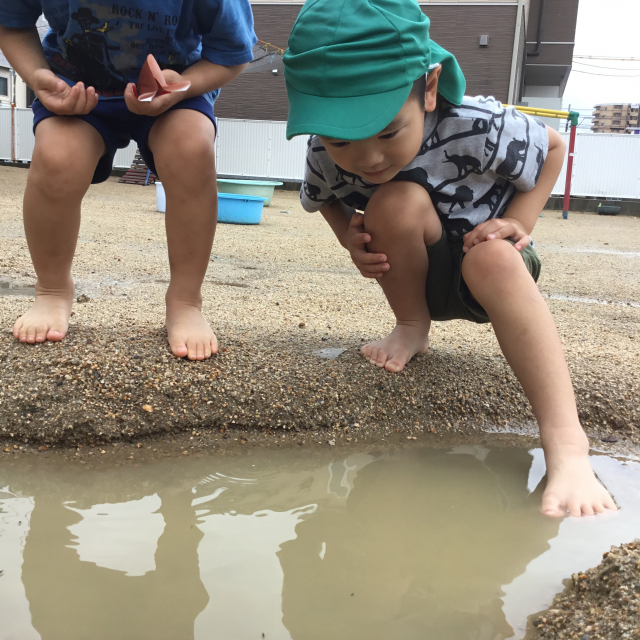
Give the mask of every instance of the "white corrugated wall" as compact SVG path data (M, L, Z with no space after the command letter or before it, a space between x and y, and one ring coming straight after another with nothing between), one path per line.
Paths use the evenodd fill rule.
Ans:
M129 145L129 146L123 149L118 149L115 155L113 164L114 168L127 168L131 167L137 148L137 143L133 140Z
M640 199L640 136L620 134L579 133L576 139L571 191L571 196L588 196L608 198L623 198ZM566 177L567 161L566 156L563 168L552 194L564 194ZM562 133L564 139L568 146L570 133Z
M31 109L16 108L14 111L15 131L15 158L19 161L30 161L33 153L35 138L33 131L33 114Z
M218 119L218 134L216 148L217 171L219 175L294 181L302 180L304 173L307 136L299 136L290 141L286 141L286 122ZM640 136L582 133L577 135L571 194L575 196L640 199ZM33 150L34 138L32 130L33 115L30 109L15 109L15 158L21 161L30 161ZM9 109L0 109L0 160L11 160L11 114ZM137 146L133 141L128 147L117 152L114 161L115 168L126 168L130 166ZM564 194L566 175L566 158L565 165L552 193ZM568 142L569 133L562 133L563 137Z
M12 160L11 145L11 110L8 108L0 108L0 160Z

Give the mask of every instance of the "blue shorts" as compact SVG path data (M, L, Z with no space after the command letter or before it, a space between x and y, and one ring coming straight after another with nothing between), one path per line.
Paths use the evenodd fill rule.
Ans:
M73 116L93 126L103 138L107 151L98 161L91 184L102 183L111 175L114 157L117 149L126 148L131 140L135 140L146 165L157 175L153 155L147 144L148 136L151 128L159 116L152 117L135 114L128 110L123 96L122 98L100 99L98 104L89 114ZM200 112L209 118L217 129L214 113L212 96L210 94L186 99L173 106L169 111L179 109L189 109ZM34 133L37 126L43 119L58 115L45 108L39 100L35 100L32 106L34 117L33 127Z

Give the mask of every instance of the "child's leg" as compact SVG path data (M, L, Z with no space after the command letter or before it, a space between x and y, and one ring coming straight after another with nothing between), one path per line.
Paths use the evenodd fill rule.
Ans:
M425 189L418 184L406 182L390 182L379 186L368 203L365 213L365 228L372 238L367 250L386 254L390 269L380 278L379 282L396 317L396 326L388 337L363 346L360 353L372 363L393 372L401 371L413 356L428 349L428 335L431 321L426 299L426 282L429 263L426 247L440 240L442 233L441 223Z
M13 335L21 341L30 343L61 340L66 335L74 293L74 286L70 273L79 230L81 202L90 184L98 161L105 151L104 141L98 132L86 122L73 118L51 117L40 122L36 129L34 152L24 197L24 223L26 237L37 278L34 305L14 324Z
M216 337L201 313L201 287L209 262L217 219L217 193L214 146L215 129L212 122L201 113L186 108L168 112L159 118L150 131L149 146L153 153L157 170L166 192L167 204L165 219L171 275L171 280L166 296L166 324L170 346L174 355L202 361L218 351Z
M542 511L548 515L563 515L568 510L571 515L591 515L595 512L616 508L610 496L593 474L588 459L588 442L579 422L573 389L559 336L552 315L518 252L510 243L499 239L479 243L467 253L462 264L462 274L467 285L475 298L487 311L504 354L521 384L537 418L547 466L547 484L542 503Z

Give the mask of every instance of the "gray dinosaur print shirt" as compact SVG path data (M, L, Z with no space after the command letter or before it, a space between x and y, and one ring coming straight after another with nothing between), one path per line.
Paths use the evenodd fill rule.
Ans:
M516 191L529 191L535 186L548 152L548 132L542 122L503 105L492 97L465 97L461 106L452 105L440 97L436 109L425 115L423 141L417 156L393 179L418 183L427 190L446 230L451 236L460 237L491 217L502 217ZM357 175L345 171L335 164L317 136L311 136L308 145L305 176L300 195L303 208L308 212L318 211L324 205L338 199L354 209L364 210L377 185L369 183Z

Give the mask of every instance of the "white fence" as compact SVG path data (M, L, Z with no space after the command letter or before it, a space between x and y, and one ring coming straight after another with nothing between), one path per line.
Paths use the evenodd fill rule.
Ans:
M218 175L296 181L301 181L304 173L307 138L303 136L286 141L286 122L246 120L218 119L218 133L216 143L216 160ZM640 199L640 136L613 134L579 133L577 137L571 191L573 196ZM11 135L11 109L0 109L0 160L30 161L33 149L32 114L31 109L15 109L13 151ZM117 151L114 161L114 168L127 168L131 165L137 145L133 141L128 147ZM564 194L566 174L566 157L565 166L552 192L556 194ZM569 133L562 133L568 143Z
M572 177L571 196L590 196L608 198L621 198L640 199L640 135L585 133L579 133L576 137L576 142ZM563 168L552 194L564 194L566 177L567 157L565 157ZM562 133L564 139L568 146L570 133Z
M269 178L281 180L299 181L303 179L307 137L294 138L291 142L286 140L286 122L223 119L219 118L216 145L216 166L219 175L230 175L251 178ZM35 138L32 129L34 123L31 109L14 109L14 147L12 155L11 126L11 109L0 109L0 160L14 160L26 162L31 160ZM114 160L114 168L127 168L131 166L136 150L136 143L132 141L129 146L116 152Z

